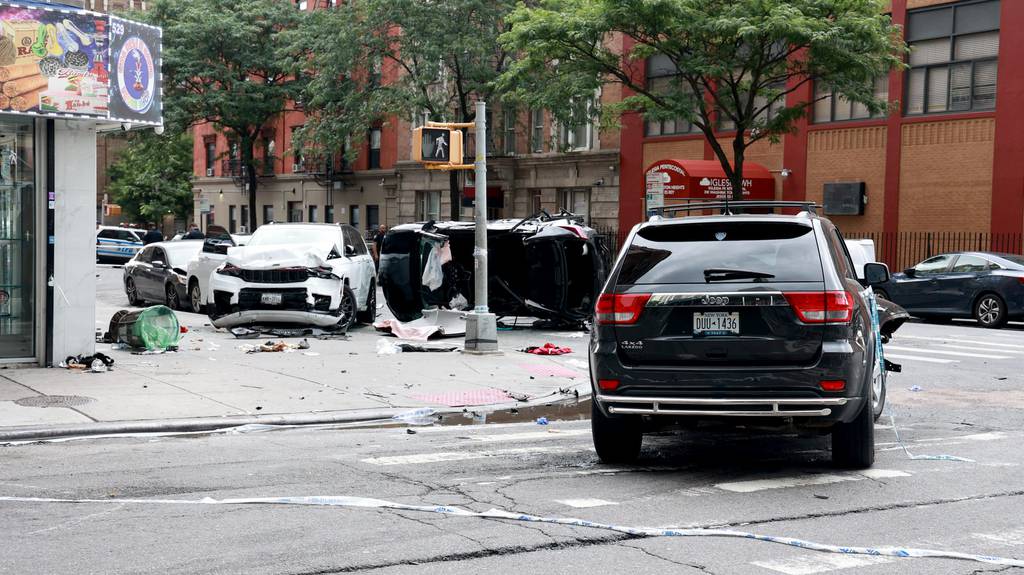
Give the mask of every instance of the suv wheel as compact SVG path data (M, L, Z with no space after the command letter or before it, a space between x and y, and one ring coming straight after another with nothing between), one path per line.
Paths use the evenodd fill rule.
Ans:
M191 311L195 313L202 313L203 305L201 291L197 280L193 280L189 288L189 300L191 307Z
M841 468L859 469L870 468L874 461L874 419L871 403L865 402L860 412L854 420L848 423L836 423L831 432L832 440L832 454L833 464Z
M877 421L881 416L885 406L886 394L886 375L883 369L876 360L872 376L872 406L873 420Z
M598 457L605 463L631 463L638 457L642 442L642 428L639 416L607 416L602 413L596 402L592 399L592 417L591 421L593 441Z
M339 319L337 323L337 327L346 329L352 326L355 320L357 309L357 304L355 296L351 289L347 285L343 287L341 303L339 305Z
M982 327L993 328L1001 327L1006 321L1006 306L1003 300L998 295L992 294L985 294L976 302L974 310L974 317Z
M367 324L371 324L375 321L376 315L376 286L375 281L371 280L369 287L369 292L366 303L366 310L362 312L357 312L357 320L362 323Z

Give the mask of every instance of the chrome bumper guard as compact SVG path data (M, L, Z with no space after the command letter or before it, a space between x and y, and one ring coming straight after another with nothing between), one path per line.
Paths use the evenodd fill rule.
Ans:
M849 398L793 398L789 399L755 398L730 399L708 398L678 398L596 395L597 402L607 405L606 409L613 414L679 415L694 416L767 417L827 416L833 413L829 406L842 406L848 403ZM749 409L729 409L743 406Z

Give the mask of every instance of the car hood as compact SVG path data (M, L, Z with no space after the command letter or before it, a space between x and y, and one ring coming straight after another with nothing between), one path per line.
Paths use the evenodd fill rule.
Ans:
M239 268L256 270L301 267L306 268L328 266L327 257L333 247L329 242L316 246L297 246L293 245L265 246L253 246L233 247L228 249L226 262Z

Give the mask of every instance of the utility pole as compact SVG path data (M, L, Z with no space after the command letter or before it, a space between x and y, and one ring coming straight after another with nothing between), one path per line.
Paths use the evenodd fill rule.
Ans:
M487 220L487 185L486 162L487 153L486 104L482 101L476 101L475 120L476 155L475 160L475 232L474 269L475 286L474 294L475 306L473 311L467 315L465 350L471 353L499 353L497 335L496 316L488 311L488 253Z

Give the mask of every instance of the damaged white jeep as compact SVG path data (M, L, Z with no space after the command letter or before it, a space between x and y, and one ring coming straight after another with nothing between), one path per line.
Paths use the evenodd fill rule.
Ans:
M267 224L257 229L246 246L229 248L226 261L211 274L207 310L214 327L223 327L274 323L346 328L356 321L371 323L376 315L376 287L375 266L359 233L352 226L335 224Z

